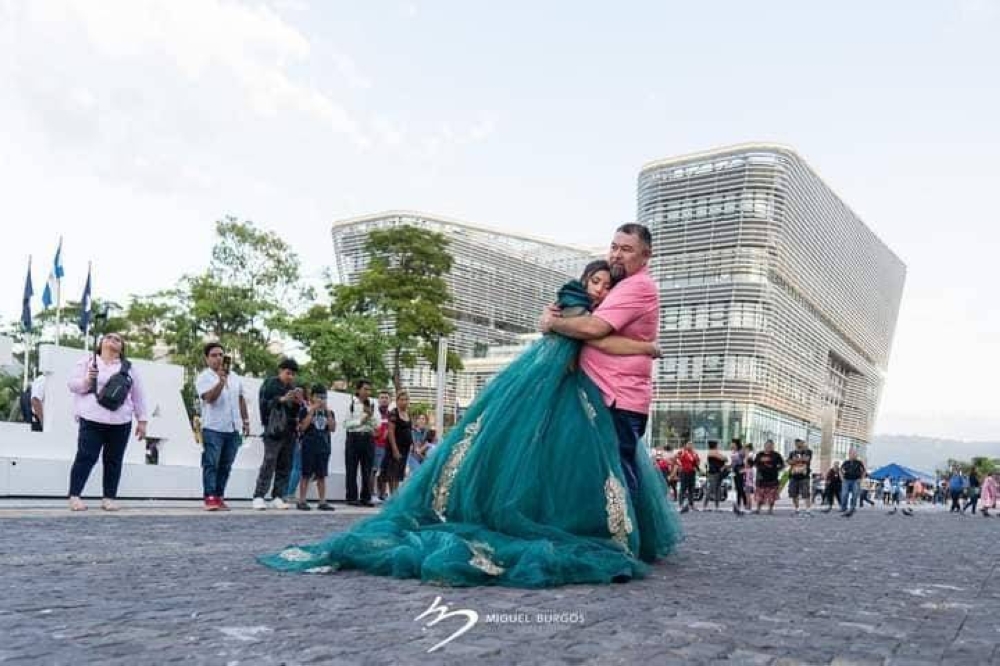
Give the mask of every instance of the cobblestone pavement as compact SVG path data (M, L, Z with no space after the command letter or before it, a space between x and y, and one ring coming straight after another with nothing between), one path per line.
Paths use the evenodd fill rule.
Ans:
M725 512L684 515L687 538L678 552L645 580L611 586L524 590L497 588L451 589L359 574L281 575L257 565L252 556L297 541L315 540L359 517L342 509L332 515L285 512L212 514L139 510L109 516L93 510L82 516L60 511L0 511L0 660L4 664L345 664L647 664L730 663L761 664L975 664L1000 663L1000 578L996 570L1000 520L925 511L911 518L868 509L847 520L832 514L798 518L789 513L739 518ZM450 608L478 611L479 623L435 652L427 651L463 626L464 617L451 617L429 627L433 615L414 621L438 597Z

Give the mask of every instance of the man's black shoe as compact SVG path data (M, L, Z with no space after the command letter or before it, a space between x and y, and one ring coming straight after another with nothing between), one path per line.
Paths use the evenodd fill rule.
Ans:
M367 501L362 501L357 504L360 506L369 507L373 507L376 505L370 500L365 500Z
M351 506L358 506L359 504L358 500L347 500L346 503L347 504Z

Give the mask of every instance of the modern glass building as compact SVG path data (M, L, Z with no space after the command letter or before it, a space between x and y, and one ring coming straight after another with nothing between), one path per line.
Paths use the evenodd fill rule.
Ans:
M524 235L498 231L481 226L440 216L408 211L390 211L335 222L332 227L336 280L348 285L366 268L368 259L363 247L370 230L409 225L444 234L450 241L449 251L454 258L453 269L446 279L452 299L449 315L456 327L448 346L465 358L486 358L488 348L521 344L520 336L536 332L539 317L545 305L553 301L558 288L571 278L579 275L587 262L600 252L565 245ZM432 402L435 394L436 376L428 364L421 361L414 369L403 369L402 380L416 401ZM453 376L446 390L446 405L452 409L456 403L456 388Z
M759 446L770 437L780 449L790 449L795 438L807 439L824 469L832 460L843 459L852 444L866 454L886 370L905 277L905 265L792 149L778 145L748 144L652 162L641 169L638 179L638 220L650 227L654 242L653 277L659 283L661 303L660 344L665 356L656 364L651 435L653 443L679 445L689 437L702 447L711 438L726 443L735 436Z

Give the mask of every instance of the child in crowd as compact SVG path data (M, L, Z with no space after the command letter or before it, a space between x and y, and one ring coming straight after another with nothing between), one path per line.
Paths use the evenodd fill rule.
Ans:
M315 480L319 499L318 510L333 511L334 507L326 501L326 480L331 452L331 434L337 428L334 413L327 407L327 394L325 386L318 384L313 387L309 404L301 407L299 415L299 429L301 437L301 479L299 483L299 498L296 504L297 509L307 511L311 509L306 499L310 480Z

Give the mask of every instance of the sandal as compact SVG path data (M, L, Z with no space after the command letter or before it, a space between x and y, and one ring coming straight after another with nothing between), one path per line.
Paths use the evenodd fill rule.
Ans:
M74 512L86 511L88 507L79 497L69 497L69 509Z
M112 512L121 510L120 508L113 500L105 498L101 502L101 506L102 510Z

